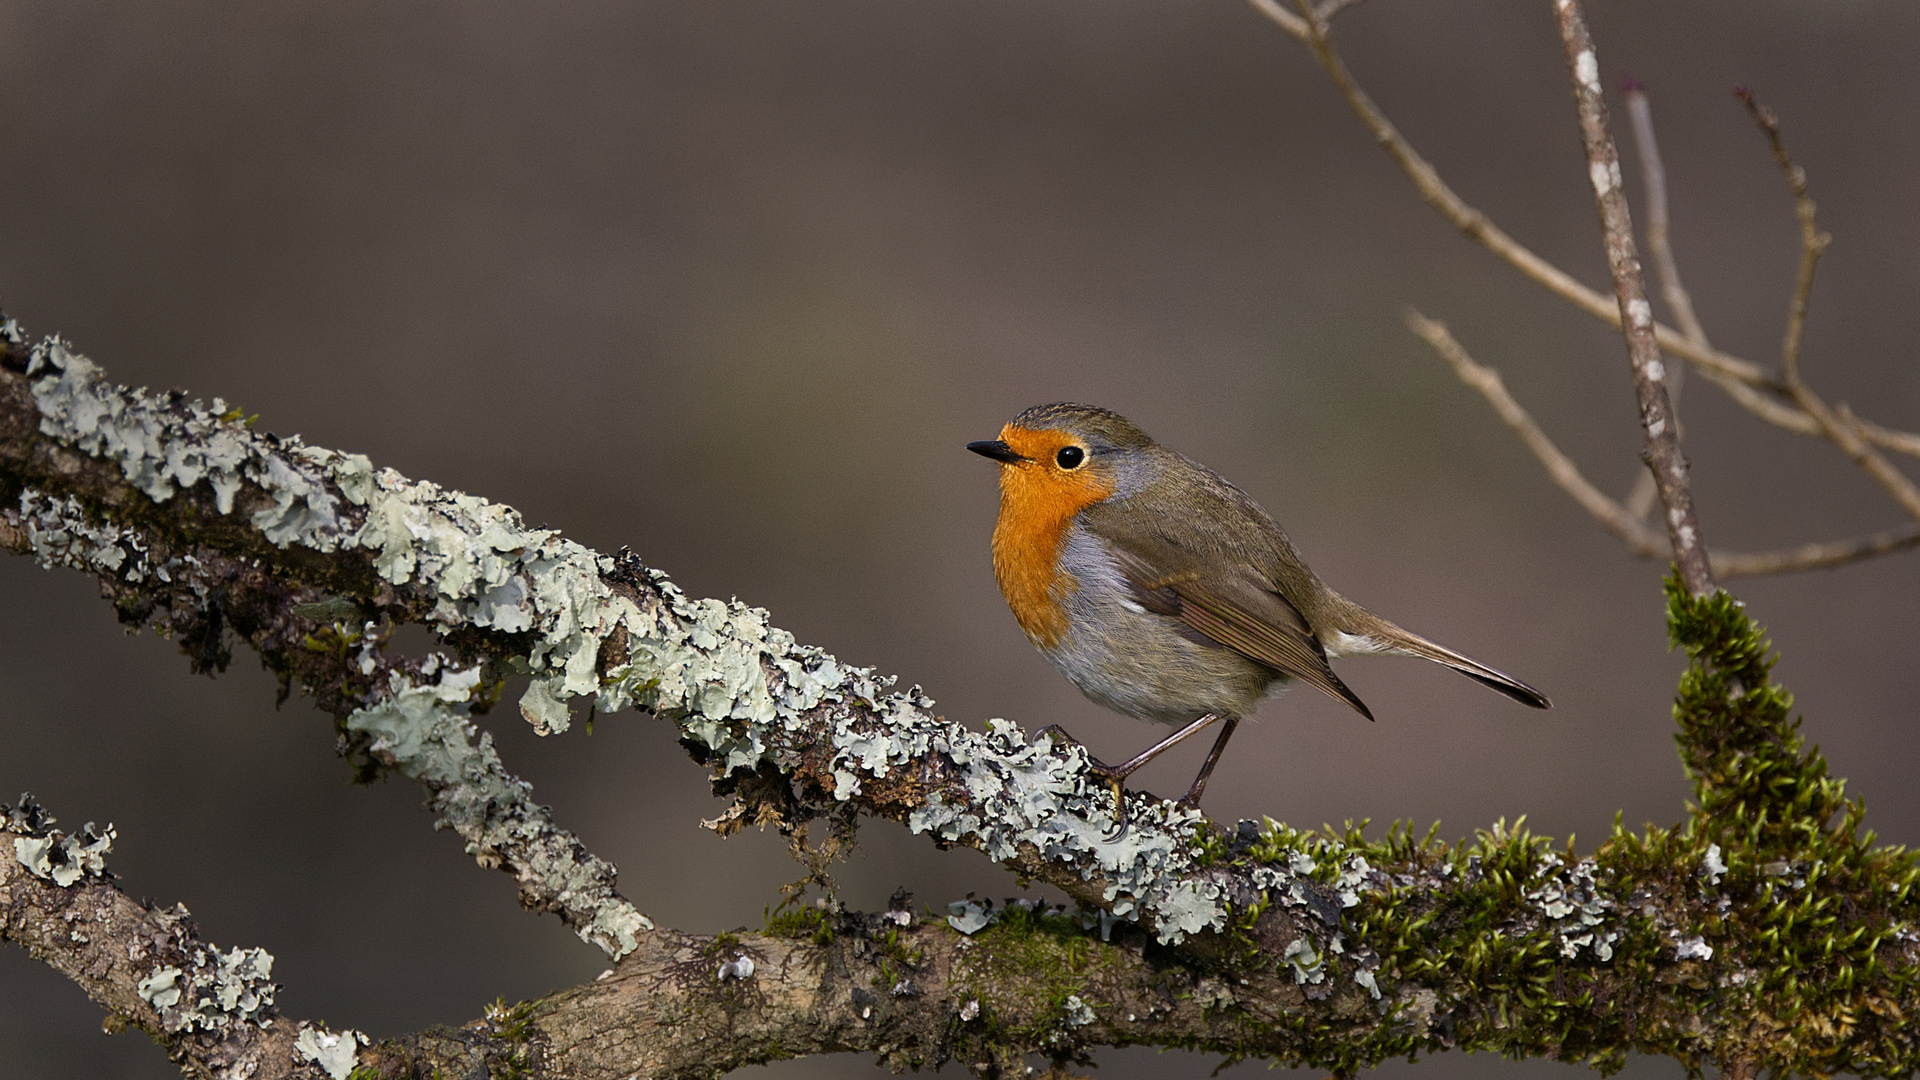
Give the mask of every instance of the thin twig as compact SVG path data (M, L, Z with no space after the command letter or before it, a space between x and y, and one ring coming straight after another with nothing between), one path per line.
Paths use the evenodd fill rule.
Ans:
M1647 244L1665 299L1688 342L1704 350L1712 347L1683 284L1671 248L1665 175L1654 134L1649 101L1644 87L1630 79L1624 95L1642 164L1648 203ZM1825 432L1812 416L1719 371L1702 367L1702 374L1757 417L1800 434L1825 438ZM1630 512L1644 519L1658 497L1651 473L1642 473L1626 504ZM1905 434L1879 429L1888 439L1881 444L1911 452L1920 451L1920 442ZM1668 388L1677 410L1684 365L1668 369Z
M1411 146L1354 80L1327 36L1324 21L1316 22L1286 9L1278 0L1248 0L1254 8L1307 47L1384 150L1402 167L1424 200L1463 233L1553 293L1618 328L1620 324L1617 304L1526 248L1491 222L1482 212L1466 203L1441 179L1436 169ZM1784 385L1761 366L1714 348L1697 346L1678 330L1656 322L1654 329L1662 348L1693 363L1707 377L1758 418L1800 435L1823 436L1823 429L1813 417L1777 399L1788 394ZM1856 425L1862 437L1885 449L1920 458L1920 436L1862 420Z
M1882 448L1911 456L1920 457L1920 435L1892 429L1863 418L1855 418L1854 428L1859 431L1862 437Z
M1711 347L1688 292L1683 286L1670 243L1670 222L1666 180L1652 121L1649 96L1645 87L1635 80L1627 80L1623 93L1642 167L1643 180L1646 188L1647 220L1646 232L1648 249L1660 281L1663 299L1672 310L1674 321L1686 338L1704 348Z
M1403 313L1407 326L1445 359L1462 381L1482 394L1500 417L1542 464L1551 479L1606 528L1622 540L1635 555L1657 558L1668 550L1657 533L1586 479L1571 459L1561 452L1525 409L1508 393L1497 370L1477 363L1452 336L1445 324L1428 318L1410 307Z
M1303 41L1307 40L1310 33L1306 22L1299 16L1289 11L1276 0L1248 0L1255 8L1291 35Z
M1748 553L1709 552L1715 573L1723 578L1758 576L1832 568L1907 549L1920 545L1920 524L1909 524L1900 528L1881 532L1857 539L1814 543L1770 552Z
M1688 340L1702 347L1711 347L1680 276L1671 246L1666 179L1653 127L1649 97L1644 86L1629 77L1622 90L1641 165L1647 210L1646 241L1663 297L1676 322ZM1657 502L1657 488L1651 472L1641 472L1625 504L1629 513L1643 521ZM1666 377L1669 398L1678 422L1679 401L1684 385L1685 364L1668 367ZM1684 440L1684 425L1679 432Z
M1815 206L1804 169L1794 163L1784 143L1775 111L1758 101L1745 86L1735 86L1734 93L1766 136L1774 156L1781 168L1794 203L1801 234L1802 252L1782 347L1782 372L1789 385L1798 379L1798 366L1806 316L1814 274L1819 259L1831 242L1832 236L1818 230Z
M1687 463L1679 448L1678 435L1666 390L1660 346L1654 333L1651 307L1646 297L1615 146L1601 90L1597 57L1579 0L1555 0L1554 6L1569 67L1571 82L1621 319L1645 437L1644 458L1655 475L1679 578L1695 596L1711 595L1716 588L1691 494Z
M1820 425L1824 434L1883 487L1908 514L1920 522L1920 489L1866 442L1859 427L1834 411L1806 385L1801 377L1799 362L1809 297L1818 260L1831 241L1831 235L1819 231L1805 171L1793 161L1780 132L1777 115L1743 87L1735 87L1735 93L1766 136L1794 200L1802 241L1802 250L1782 345L1781 370L1784 384L1797 405Z
M1506 389L1498 371L1475 362L1441 322L1429 319L1411 307L1404 315L1409 328L1439 353L1463 382L1479 392L1542 464L1550 478L1639 557L1658 558L1668 554L1668 547L1656 532L1588 481ZM1836 567L1920 545L1920 525L1910 525L1861 538L1817 543L1765 552L1708 551L1714 573L1723 578L1770 575Z
M1323 24L1330 23L1340 12L1349 7L1358 5L1364 0L1323 0L1315 9L1315 14L1319 22Z

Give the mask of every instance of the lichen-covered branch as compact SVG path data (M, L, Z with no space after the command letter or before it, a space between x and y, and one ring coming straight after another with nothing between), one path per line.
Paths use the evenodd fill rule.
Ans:
M801 644L744 604L692 599L629 555L605 557L544 530L526 529L512 510L374 468L364 459L258 434L195 403L144 396L110 384L58 339L21 349L17 344L0 370L0 463L12 476L0 543L103 577L128 620L178 619L175 632L217 654L223 626L244 634L283 675L315 690L360 755L427 784L448 823L464 823L481 860L504 860L534 905L554 908L617 956L631 949L646 922L611 890L611 867L566 861L577 849L503 773L473 774L490 750L462 748L461 713L511 671L533 675L519 709L542 733L567 730L570 701L589 696L603 713L638 706L673 720L722 781L756 804L756 820L795 824L854 808L893 818L943 841L972 845L1026 874L1147 925L1169 942L1224 923L1223 885L1192 876L1191 837L1200 815L1137 793L1131 827L1117 839L1110 804L1079 748L1027 743L1003 720L982 733L934 716L924 694L885 694L888 681ZM434 658L391 667L363 639L377 619L424 621L456 650L458 674Z
M225 667L229 632L252 645L288 689L296 682L339 719L348 748L366 770L390 769L423 785L442 826L456 830L478 861L514 874L527 907L558 912L580 935L617 957L651 924L614 890L614 869L557 826L465 717L489 697L478 667L436 657L389 659L376 619L417 619L434 601L416 594L403 597L362 563L325 558L342 543L345 508L369 472L365 460L253 434L234 418L179 399L135 396L98 381L91 365L56 342L17 352L18 330L8 321L9 349L0 370L0 548L96 576L125 624L160 627L180 641L199 672ZM325 480L327 466L339 466L349 489Z
M1096 1046L1144 1043L1349 1070L1388 1058L1457 1047L1616 1065L1629 1050L1813 1072L1906 1073L1920 1055L1900 1018L1918 1008L1913 858L1858 836L1859 811L1800 742L1767 675L1764 641L1725 594L1671 597L1676 638L1697 660L1681 697L1683 747L1703 812L1681 828L1616 835L1588 856L1503 824L1456 845L1409 833L1316 835L1270 821L1219 831L1195 813L1134 793L1127 833L1114 839L1110 801L1077 748L1030 742L1005 720L979 731L931 714L931 700L792 640L755 608L688 597L629 553L603 557L483 500L375 469L364 459L254 432L224 409L117 388L58 340L33 346L9 323L0 368L0 547L94 575L128 623L167 628L197 669L225 665L230 633L338 718L346 750L362 768L411 775L480 861L514 872L529 905L553 910L620 961L600 981L474 1021L371 1045L307 1031L273 1018L265 954L213 950L92 974L51 889L110 889L94 862L111 830L62 839L31 814L9 827L6 934L81 979L115 1016L153 1030L180 1001L253 1002L247 1033L279 1067L389 1077L516 1071L534 1077L711 1076L739 1065L816 1052L862 1049L901 1067L956 1060L986 1076L1013 1071L1022 1053L1073 1059ZM944 844L966 844L1075 898L1074 910L974 903L867 914L809 908L778 914L763 933L696 937L653 927L612 890L612 871L544 816L466 718L489 705L510 672L532 676L519 708L543 732L564 732L576 701L655 712L738 801L720 827L886 816ZM447 652L409 660L386 655L385 627L409 619L436 630ZM167 1044L207 1075L240 1075L220 1062L231 1034Z
M0 808L0 938L16 943L69 978L109 1013L109 1030L133 1024L150 1034L191 1077L344 1079L360 1038L352 1031L337 1033L279 1017L273 1003L277 987L271 980L273 957L259 948L222 950L200 939L184 905L161 909L132 900L115 886L104 864L115 836L112 826L100 830L92 823L71 834L54 829L55 819L28 796Z

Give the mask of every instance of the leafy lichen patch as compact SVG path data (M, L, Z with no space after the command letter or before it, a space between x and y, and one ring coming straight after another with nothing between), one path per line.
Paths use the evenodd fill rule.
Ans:
M17 804L0 805L0 816L14 835L12 844L14 859L34 876L66 888L89 878L97 878L105 874L105 857L111 850L116 834L111 823L101 830L89 821L78 833L66 834L53 828L55 819L27 794L23 794Z
M487 865L500 865L507 851L515 854L513 870L527 883L529 894L548 897L566 912L579 935L616 958L630 952L653 923L614 891L615 872L611 865L583 851L571 837L555 829L546 813L533 800L530 786L505 770L488 734L477 733L469 718L470 702L481 675L479 667L461 668L438 658L422 672L433 681L417 682L399 670L391 671L384 699L347 717L346 728L370 737L369 750L407 775L428 783L440 827L452 829L466 840L468 853Z
M270 1017L277 987L271 980L273 957L262 948L234 948L227 952L199 946L183 964L159 964L138 986L139 995L155 1009L166 1032L217 1031L239 1022L256 1022Z
M358 1059L359 1046L369 1041L366 1036L350 1029L339 1033L328 1032L323 1028L302 1023L294 1044L295 1053L300 1059L317 1065L332 1080L348 1080Z

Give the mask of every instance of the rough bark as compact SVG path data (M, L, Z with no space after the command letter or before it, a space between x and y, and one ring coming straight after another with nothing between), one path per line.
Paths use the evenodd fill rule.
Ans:
M253 432L222 408L116 388L58 341L30 346L10 322L0 369L0 547L93 575L128 624L166 629L201 671L225 665L230 634L334 716L355 767L411 776L484 865L514 873L527 907L554 912L618 962L603 980L446 1029L361 1047L276 1014L252 950L218 952L173 915L132 906L103 873L108 834L61 835L29 804L8 814L13 853L0 884L6 935L74 977L116 1019L148 1029L196 1075L311 1075L346 1062L380 1076L467 1075L479 1067L545 1077L712 1076L743 1064L827 1051L864 1050L900 1067L954 1060L991 1076L1031 1053L1069 1061L1098 1046L1144 1043L1349 1070L1392 1057L1459 1047L1616 1065L1632 1049L1698 1062L1895 1075L1920 1062L1902 1018L1915 1009L1914 859L1859 839L1860 812L1796 735L1758 631L1726 596L1670 596L1675 637L1696 659L1680 694L1681 741L1700 812L1679 828L1617 835L1585 858L1502 824L1458 845L1396 831L1384 839L1300 832L1270 821L1225 828L1136 792L1126 835L1113 838L1111 800L1077 748L1032 743L1003 721L982 732L935 716L918 688L903 694L768 625L754 608L691 599L628 553L602 557L481 500L403 478L356 458ZM760 934L697 936L656 928L614 891L613 870L548 819L466 718L491 702L509 671L535 676L520 711L544 732L565 730L570 699L653 710L736 803L721 828L891 817L941 845L965 844L1076 899L1074 911L1014 906L785 913ZM240 986L194 1005L201 1026L168 1025L166 968L181 985ZM444 654L389 657L385 627L417 620L441 636ZM164 923L171 952L134 950ZM107 911L75 935L68 912ZM119 948L128 961L102 965L95 950Z

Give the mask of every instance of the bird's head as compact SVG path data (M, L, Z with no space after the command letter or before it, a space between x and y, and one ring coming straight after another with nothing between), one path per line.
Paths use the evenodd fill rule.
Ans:
M1001 463L1002 494L1017 503L1072 513L1123 492L1135 482L1144 466L1143 453L1155 444L1137 425L1109 409L1073 403L1055 403L1030 407L1004 426L998 439L968 443L967 449Z

